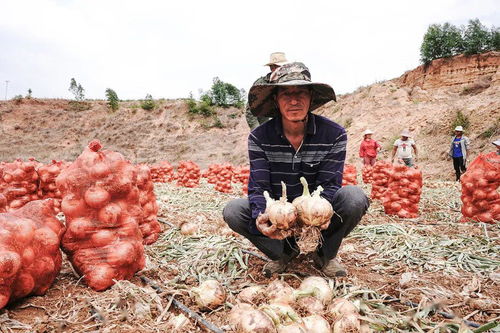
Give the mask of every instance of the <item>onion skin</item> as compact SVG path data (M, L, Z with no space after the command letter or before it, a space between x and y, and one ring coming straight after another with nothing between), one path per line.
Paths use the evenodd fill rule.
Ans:
M327 320L321 316L319 315L310 315L312 316L304 317L302 320L307 332L322 333L329 333L331 332L331 328ZM346 332L348 331L344 331L342 332Z
M321 226L329 223L333 214L333 209L330 203L319 195L323 189L320 185L313 194L309 195L308 185L305 178L301 176L300 180L304 188L304 194L300 197L295 199L293 203L297 210L299 222L303 225L314 226Z
M236 328L236 332L241 333L275 333L276 329L272 321L266 314L259 310L253 309L254 310L243 311L241 314L241 318Z
M268 192L264 190L264 196L266 199L266 209L265 213L268 214L269 219L272 224L276 226L276 228L283 230L287 230L294 226L296 222L297 216L297 212L295 206L291 203L287 202L286 188L286 184L283 182L281 182L282 186L282 197L277 201L271 198Z
M253 303L254 299L258 296L263 294L264 290L263 286L256 285L258 286L250 286L245 288L239 293L237 298L240 302L249 303Z
M351 313L344 316L335 321L332 332L334 333L355 332L360 332L361 328L360 320L359 319L359 315L355 313Z
M311 276L303 280L299 288L300 291L309 292L313 292L313 295L320 300L324 305L328 304L332 300L333 296L333 292L328 283L324 278L316 276Z
M287 304L291 304L295 302L294 289L285 282L280 280L273 280L268 286L265 291L266 296L267 295L271 302L282 302Z

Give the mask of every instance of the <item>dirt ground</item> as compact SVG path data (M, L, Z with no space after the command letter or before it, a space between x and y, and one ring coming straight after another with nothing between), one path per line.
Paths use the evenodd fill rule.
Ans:
M228 200L239 196L241 189L235 185L233 194L224 194L214 191L213 186L203 181L199 188L179 188L172 184L157 184L156 190L164 232L156 244L147 247L148 265L131 281L123 281L105 292L93 292L75 275L66 259L61 273L46 296L29 297L9 306L0 313L0 322L3 331L20 332L160 332L167 330L169 319L181 312L170 304L170 295L224 331L229 330L227 315L240 290L249 285L266 285L276 279L282 279L296 289L304 277L323 274L313 266L310 256L302 255L295 259L287 272L267 278L261 274L266 258L247 241L227 228L222 219L221 210ZM348 277L331 280L336 297L343 297L372 306L364 315L375 320L387 320L384 331L417 331L405 325L421 312L413 310L408 302L420 305L420 311L432 305L442 311L478 324L484 324L500 317L500 229L498 225L458 223L459 215L454 206L460 200L456 183L431 181L423 191L420 218L407 220L386 216L380 204L374 201L360 224L343 243L338 257L348 270ZM190 293L191 289L207 278L215 278L222 282L228 294L226 305L209 312L200 310ZM193 236L182 236L177 227L186 220L196 223L199 229ZM420 319L420 324L451 322L438 313L431 313ZM191 319L181 332L208 331L199 323ZM140 278L146 277L162 288L159 294ZM482 257L483 267L472 260L472 256ZM369 185L361 185L368 195L370 189ZM375 310L373 303L385 308ZM462 255L464 260L455 259L456 255ZM238 264L238 256L246 266ZM400 249L409 246L406 252ZM266 301L265 296L259 305Z

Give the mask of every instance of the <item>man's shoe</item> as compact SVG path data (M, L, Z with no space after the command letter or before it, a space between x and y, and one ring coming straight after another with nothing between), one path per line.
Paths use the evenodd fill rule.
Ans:
M343 277L347 275L345 268L334 258L333 258L322 268L322 272L329 277L333 278L336 277Z
M275 261L271 261L265 264L263 268L263 273L265 277L269 278L271 277L273 273L281 273L285 271L287 266L287 262L286 264L283 260L277 260Z
M293 249L290 254L286 255L285 253L283 256L280 260L272 261L269 262L264 265L263 269L263 273L265 277L269 278L274 273L283 273L286 269L289 263L296 257L300 254L300 250L296 249Z
M324 260L323 258L319 256L317 252L313 252L312 255L312 259L315 267L320 270L325 266Z

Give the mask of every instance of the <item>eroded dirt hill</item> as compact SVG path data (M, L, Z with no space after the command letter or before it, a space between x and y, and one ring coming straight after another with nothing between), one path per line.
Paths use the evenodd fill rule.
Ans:
M119 151L135 162L153 162L165 160L175 163L181 160L191 159L204 167L211 163L230 162L237 164L246 163L246 140L249 130L242 110L232 108L217 110L217 116L208 118L189 114L184 100L159 100L157 108L151 111L141 109L138 102L121 102L119 110L113 113L109 112L105 101L89 101L90 110L77 111L71 101L51 99L24 99L0 102L0 161L8 161L18 158L27 158L32 156L41 161L74 159L91 139L99 138L107 148ZM470 119L470 127L467 134L473 141L473 157L480 152L493 150L490 140L500 136L500 52L491 52L471 57L459 56L449 59L440 59L405 73L401 77L360 88L352 93L340 96L337 103L330 103L316 111L346 126L349 135L348 162L360 165L357 154L362 132L367 128L372 129L384 148L381 156L387 156L393 141L404 127L411 129L420 151L419 165L428 177L452 178L452 167L446 156L451 133L450 127L457 111L461 111Z

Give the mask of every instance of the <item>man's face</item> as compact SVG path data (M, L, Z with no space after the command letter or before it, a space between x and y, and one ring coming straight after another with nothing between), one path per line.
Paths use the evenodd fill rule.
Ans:
M401 139L403 141L407 141L408 139L408 137L404 136L402 136Z
M457 136L461 136L462 134L462 132L460 131L455 131L455 135Z
M272 72L273 72L281 66L273 64L269 66L271 71Z
M303 86L293 86L289 87L279 87L276 97L277 103L281 114L283 118L289 121L295 122L302 121L306 118L310 105L312 95L309 87Z

